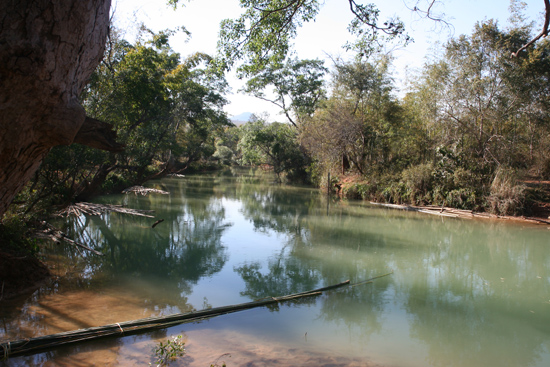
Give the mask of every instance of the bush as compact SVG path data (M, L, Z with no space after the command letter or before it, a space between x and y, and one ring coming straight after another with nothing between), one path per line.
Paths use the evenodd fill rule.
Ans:
M447 206L459 209L466 209L475 210L479 205L479 199L475 190L471 188L462 188L458 189L455 189L448 192L445 201Z
M345 186L342 191L343 197L350 199L358 199L369 200L375 198L377 193L377 187L376 183L354 183L351 185Z
M499 215L518 215L523 213L526 194L526 187L523 185L518 185L516 174L513 170L500 168L496 172L496 173L490 188L490 194L487 200L488 209L491 213Z
M405 186L402 182L396 182L391 182L382 190L381 195L386 203L401 204L406 196L407 190Z
M225 165L229 165L232 163L234 155L233 151L229 148L225 146L221 145L217 145L217 149L213 155L213 159L214 158L219 160L221 164Z
M34 257L37 253L39 249L38 244L36 239L31 237L31 230L25 221L18 216L7 213L2 219L0 223L0 250L16 256L29 256Z
M420 199L420 202L426 196L430 189L433 177L433 167L431 163L428 163L410 167L401 173L402 180L406 190L408 198L413 205Z

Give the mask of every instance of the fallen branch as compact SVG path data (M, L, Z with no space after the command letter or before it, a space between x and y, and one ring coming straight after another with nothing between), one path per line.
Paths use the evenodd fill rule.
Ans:
M152 226L152 228L154 228L160 223L164 221L164 219L160 219L156 221Z
M145 196L150 193L156 193L166 195L170 194L169 193L169 192L157 189L142 187L144 186L133 186L124 190L121 192L126 194L132 192L136 195L140 194L144 196Z
M541 219L539 218L531 217L527 217L524 219L537 222L546 224L550 224L550 221Z
M71 215L80 216L82 213L90 215L98 215L109 212L117 212L119 213L153 218L153 216L145 213L151 213L155 211L151 210L142 210L127 208L121 205L103 204L97 204L84 202L81 202L70 205L61 211L56 214L62 216L67 216Z
M41 222L43 229L37 229L34 233L35 238L43 239L47 239L53 241L57 243L64 242L82 248L95 254L100 256L104 256L104 254L89 247L83 244L77 242L68 237L65 233L53 226L46 222Z
M464 219L471 219L475 218L488 219L511 220L534 223L535 224L550 224L550 221L533 217L525 217L503 216L488 213L478 212L474 212L470 210L454 209L454 208L434 206L418 206L402 205L371 202L369 202L373 205L408 211L411 211L440 216Z

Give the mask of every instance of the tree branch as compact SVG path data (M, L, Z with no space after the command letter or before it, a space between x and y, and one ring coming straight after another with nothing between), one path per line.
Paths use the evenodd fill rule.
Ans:
M518 51L512 53L512 57L517 57L519 53L525 50L532 45L541 38L544 37L548 36L550 23L550 0L544 0L545 6L545 21L541 32L527 43L528 44L523 45Z

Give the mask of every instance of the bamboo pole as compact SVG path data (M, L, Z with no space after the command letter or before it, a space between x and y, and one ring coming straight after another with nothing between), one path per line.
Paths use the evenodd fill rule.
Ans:
M214 308L206 310L195 311L164 316L153 317L101 326L71 331L15 341L0 342L1 352L5 360L12 356L37 353L44 350L66 345L112 336L119 337L190 322L196 321L221 315L292 300L320 295L325 291L336 289L350 284L349 280L340 283L304 292L278 297L272 297L245 303ZM388 273L362 282L356 283L354 285L366 284L375 279L392 274Z

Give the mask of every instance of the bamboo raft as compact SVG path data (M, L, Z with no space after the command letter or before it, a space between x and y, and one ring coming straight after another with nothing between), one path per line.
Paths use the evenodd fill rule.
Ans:
M202 320L222 315L240 311L298 299L306 297L312 297L320 295L325 291L336 289L347 285L354 286L372 283L373 280L390 275L394 272L390 272L352 285L349 280L340 283L308 291L284 296L267 298L245 303L202 310L157 317L152 317L102 326L83 329L14 341L0 342L0 354L5 359L18 355L31 354L58 347L108 337L121 337L139 333Z

